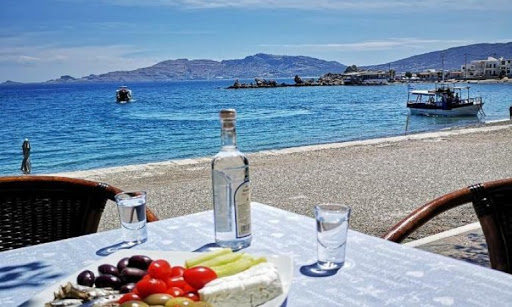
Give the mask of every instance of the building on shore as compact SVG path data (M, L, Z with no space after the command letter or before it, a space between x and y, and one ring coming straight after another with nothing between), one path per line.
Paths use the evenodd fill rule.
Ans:
M433 69L427 69L427 70L413 74L412 74L410 79L415 80L412 78L416 77L416 80L419 81L433 82L445 80L452 79L458 80L463 79L463 74L461 71L457 70L444 70L444 71ZM443 76L443 72L444 74L444 79Z
M489 57L485 60L474 60L467 64L461 66L461 70L464 78L487 78L508 77L512 77L512 59L504 59L503 57L497 58L493 57Z
M390 79L390 73L387 71L375 71L366 70L362 71L349 72L342 74L343 81L345 85L380 85L387 84Z

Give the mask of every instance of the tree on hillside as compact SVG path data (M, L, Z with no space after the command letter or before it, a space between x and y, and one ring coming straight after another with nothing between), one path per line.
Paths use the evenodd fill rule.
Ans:
M410 78L412 78L412 73L408 71L405 73L405 77Z
M353 66L349 66L346 68L344 73L357 72L358 70L357 66L355 65L351 65Z

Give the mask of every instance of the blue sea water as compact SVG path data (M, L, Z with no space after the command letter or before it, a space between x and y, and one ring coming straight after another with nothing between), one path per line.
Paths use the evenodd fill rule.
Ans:
M237 129L239 146L242 151L249 152L306 145L366 139L404 134L408 111L405 105L407 97L407 84L356 87L346 86L227 90L232 80L216 81L125 84L132 90L135 101L123 105L115 102L115 91L120 84L33 84L0 86L0 175L20 174L23 139L28 138L31 143L32 174L39 174L91 169L214 155L220 147L218 111L223 108L235 108L238 113ZM471 94L484 97L486 118L466 118L410 117L408 132L429 131L509 118L508 109L512 102L512 84L471 84ZM417 89L433 88L433 84L414 84ZM293 80L278 80L289 83Z

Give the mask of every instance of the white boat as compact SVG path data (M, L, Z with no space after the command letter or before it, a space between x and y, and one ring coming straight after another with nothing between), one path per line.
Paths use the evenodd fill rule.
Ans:
M132 99L132 91L126 86L120 86L118 90L116 90L116 98L117 102L121 103L125 103L131 101Z
M443 85L431 90L410 90L409 93L407 103L411 115L440 116L476 116L481 112L483 115L482 105L483 107L482 97L470 97L469 92L469 86L459 87L452 87ZM463 90L467 90L467 94L465 98L462 97Z

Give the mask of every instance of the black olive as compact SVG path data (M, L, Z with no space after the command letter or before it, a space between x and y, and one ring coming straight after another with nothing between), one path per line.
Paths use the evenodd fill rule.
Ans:
M116 276L119 276L119 272L117 268L117 267L114 266L109 264L103 264L98 267L98 272L101 274L99 275L108 274Z
M128 267L129 257L125 257L118 261L117 266L118 272L122 272L125 267L126 269L127 265Z
M151 264L152 260L150 257L142 255L135 255L129 258L128 267L137 268L141 269L142 270L146 270L149 266Z
M98 276L95 280L95 284L97 288L102 288L108 287L117 290L121 287L122 283L120 278L116 276L108 274L104 274L106 275L102 275Z
M144 277L147 273L146 271L137 268L127 267L121 272L120 276L122 280L126 283L137 282Z
M93 272L88 270L86 270L82 272L77 276L77 283L80 285L91 287L94 283L95 279L95 276Z
M128 293L130 292L135 288L136 284L134 283L128 283L120 287L120 293Z

